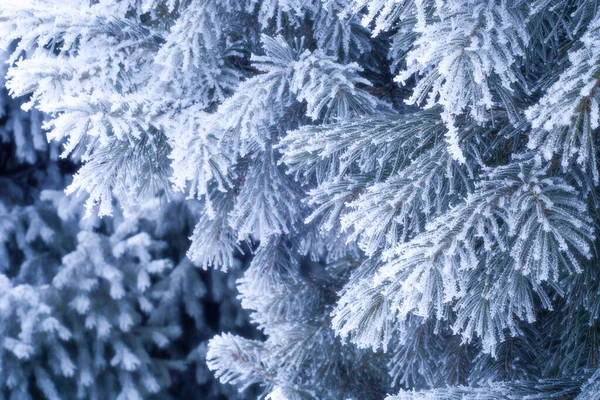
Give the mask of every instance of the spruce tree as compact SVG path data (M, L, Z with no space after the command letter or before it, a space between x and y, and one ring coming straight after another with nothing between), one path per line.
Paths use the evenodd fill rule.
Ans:
M0 372L15 398L27 398L28 383L33 380L47 398L57 395L57 381L68 380L80 398L143 398L170 387L169 378L194 360L205 364L221 382L269 399L600 399L600 277L598 137L600 118L600 3L594 0L158 0L5 0L0 7L0 47L8 53L6 83L11 95L28 98L19 112L41 120L51 144L32 131L33 151L18 150L24 130L13 124L16 158L23 159L49 147L78 167L64 194L42 191L41 198L59 204L85 203L87 218L73 218L74 227L46 228L29 215L18 254L9 249L1 253L7 267L0 281L8 297L0 308L2 349ZM239 300L262 335L236 335L226 326L204 346L187 355L193 338L180 347L184 314L195 317L203 288L197 277L203 270L236 281L236 289L217 299L225 304ZM61 261L50 269L19 262L36 256L27 244L40 238ZM187 240L171 240L139 222L194 227ZM62 250L51 241L54 235L71 234L69 249ZM169 216L165 212L178 204L198 211ZM57 206L61 225L71 222L62 205ZM88 352L59 345L73 337L74 347L93 347ZM89 221L115 225L97 233ZM29 279L23 290L15 266ZM184 304L183 315L173 311L177 301ZM147 334L129 334L136 327Z
M234 399L239 397L235 388L218 384L205 363L208 340L217 333L228 330L252 336L254 332L236 297L235 281L239 274L222 275L217 271L201 271L185 257L194 220L198 218L199 204L176 195L158 209L154 198L141 202L126 215L116 211L112 219L84 218L86 197L65 196L64 189L79 165L73 160L59 158L61 143L47 141L42 125L45 118L38 110L22 111L23 98L11 99L4 89L0 93L0 300L0 399L20 400L33 399L176 399L197 396L214 399Z

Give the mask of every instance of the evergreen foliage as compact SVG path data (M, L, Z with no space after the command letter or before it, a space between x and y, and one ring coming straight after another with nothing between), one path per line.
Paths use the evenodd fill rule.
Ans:
M199 205L177 195L159 209L153 201L140 203L126 216L119 212L111 219L84 218L86 197L66 196L63 190L77 167L73 162L59 159L61 143L47 141L40 112L22 110L23 99L11 99L4 90L1 95L3 109L0 182L0 342L0 399L97 399L186 398L197 395L210 398L237 398L236 390L217 384L206 365L206 344L213 335L224 330L252 333L247 316L235 296L235 273L225 276L215 271L200 272L186 257L193 220L198 218ZM106 153L116 159L121 153Z
M8 398L147 398L165 396L243 396L273 399L600 399L600 296L598 135L600 122L600 3L594 0L138 0L5 0L0 7L0 46L5 53L6 86L13 99L3 97L1 180L7 189L0 192L0 394ZM245 311L259 333L248 330ZM207 378L208 368L223 385L219 385ZM219 306L218 321L208 315Z

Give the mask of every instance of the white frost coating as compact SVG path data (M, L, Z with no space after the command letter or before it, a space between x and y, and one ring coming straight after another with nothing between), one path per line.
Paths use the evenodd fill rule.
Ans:
M424 17L427 8L416 7L416 11L419 22L415 27L418 36L413 45L406 55L406 68L397 75L396 81L403 85L414 76L419 76L411 97L405 102L429 107L440 105L444 108L443 117L448 129L447 140L450 148L450 152L457 161L464 163L465 159L457 139L455 120L459 115L467 114L480 124L488 118L489 113L498 103L493 97L494 88L490 83L498 82L502 89L511 92L520 78L516 65L518 61L524 54L528 36L524 26L525 22L522 8L512 7L505 2L469 1L468 6L462 7L455 1L447 1L436 6L434 18Z
M465 203L433 221L423 233L386 251L370 285L361 285L347 290L342 296L334 317L334 327L341 338L349 337L360 346L376 347L389 341L382 334L388 321L380 315L395 316L400 322L412 315L428 318L441 318L445 309L458 299L459 307L470 313L460 314L455 327L467 342L478 336L482 337L485 351L494 354L501 339L497 333L505 328L516 329L514 317L534 322L533 299L528 295L523 298L522 285L528 285L528 281L517 275L505 282L512 287L501 293L505 300L490 310L489 328L476 325L481 309L468 310L472 303L468 277L481 270L482 262L477 256L478 237L483 232L493 233L484 239L490 248L506 248L506 252L497 254L485 268L490 268L502 259L512 258L514 271L528 277L537 285L545 281L557 282L562 267L572 274L582 272L576 255L591 258L589 242L594 235L590 220L581 220L578 216L584 206L577 198L574 188L557 179L539 178L540 173L524 165L490 171L488 180ZM344 300L345 296L378 299L363 304ZM358 327L362 318L368 317L374 334L366 335L370 331ZM508 230L498 231L497 220L500 216ZM508 309L514 309L515 316L505 315ZM501 204L504 210L496 209Z
M526 110L525 114L533 128L527 147L538 150L548 161L555 155L561 155L563 168L567 169L570 161L574 160L592 173L594 182L598 184L600 180L594 147L594 133L599 125L600 112L598 100L599 75L600 71L597 61L600 56L600 20L597 15L590 23L580 40L568 54L569 66L563 70L556 81L546 91L544 95L537 103Z
M215 378L243 389L260 387L267 399L371 399L405 387L395 398L477 399L575 397L596 364L598 301L597 239L597 151L600 110L598 95L598 19L593 1L447 0L65 0L61 2L7 0L0 9L1 74L15 100L0 92L0 186L0 393L26 400L32 384L48 398L93 398L141 399L198 386L233 399L235 389L218 386Z

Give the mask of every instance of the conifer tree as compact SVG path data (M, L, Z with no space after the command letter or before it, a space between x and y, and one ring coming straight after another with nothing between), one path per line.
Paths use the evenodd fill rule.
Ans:
M598 191L600 180L597 157L600 121L600 3L592 0L145 0L6 0L0 7L0 47L8 52L6 85L11 95L28 97L19 114L34 120L44 112L49 143L12 121L16 159L32 160L47 147L79 166L64 195L45 191L41 198L67 204L84 201L89 220L113 225L100 231L60 214L60 223L77 226L46 230L30 213L23 232L22 257L7 249L2 256L29 278L46 282L21 288L18 274L5 272L3 328L3 351L13 358L0 364L9 391L24 398L32 378L48 399L55 395L57 382L68 380L80 398L146 397L169 386L170 370L204 360L220 381L269 399L505 399L596 398L600 389ZM223 330L205 346L183 355L194 339L179 347L183 314L170 312L178 301L193 319L202 296L201 269L236 280L239 301L263 336L246 337ZM50 245L60 261L50 269L19 261L36 257L31 240L52 243L55 231L72 236L67 251ZM140 222L194 226L189 239L176 243ZM170 216L162 211L183 204L181 192L198 211ZM68 358L85 352L56 345L71 339L80 346L94 347L75 361ZM218 299L226 305L237 297L229 291ZM34 151L18 147L31 136Z
M246 314L235 297L235 274L226 276L214 271L200 271L186 257L193 220L198 218L198 205L177 195L158 210L154 201L142 202L126 216L119 212L111 219L83 218L85 197L66 196L63 191L77 167L72 161L59 159L61 143L47 141L42 125L45 117L35 109L28 112L22 110L23 98L12 99L4 89L0 94L2 117L0 123L0 326L0 399L98 399L185 398L196 395L212 398L237 398L235 389L217 383L206 365L206 345L211 336L226 329L251 334Z

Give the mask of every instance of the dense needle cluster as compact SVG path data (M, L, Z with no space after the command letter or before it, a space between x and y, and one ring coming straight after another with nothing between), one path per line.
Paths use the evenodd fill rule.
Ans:
M600 121L600 2L591 0L4 0L0 6L0 39L9 98L3 94L0 214L0 398L162 398L201 395L263 397L273 400L326 399L595 399L600 391L600 276L598 136ZM208 380L207 367L224 385Z

